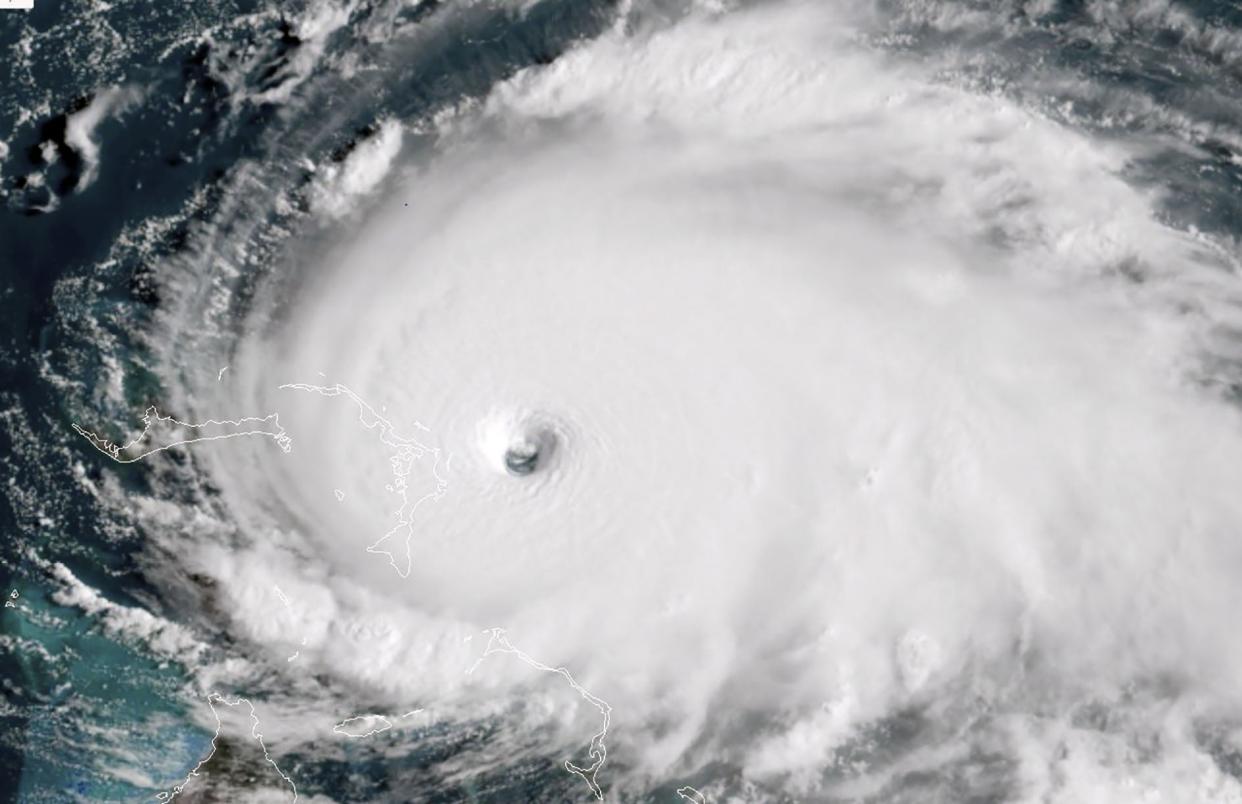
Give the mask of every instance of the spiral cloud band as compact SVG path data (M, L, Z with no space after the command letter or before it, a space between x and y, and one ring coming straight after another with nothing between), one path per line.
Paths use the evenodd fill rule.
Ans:
M294 446L288 455L259 438L202 454L229 512L253 536L240 548L204 539L184 560L217 583L232 631L300 673L309 670L383 713L423 706L450 723L502 712L520 692L533 696L521 715L580 769L591 766L606 700L608 760L595 777L607 794L637 794L673 780L696 780L706 796L928 796L960 780L1027 800L1129 797L1135 786L1192 801L1242 795L1237 782L1212 772L1201 735L1238 715L1242 657L1231 616L1242 606L1242 427L1203 369L1230 351L1235 299L1223 258L1204 239L1164 224L1151 197L1117 176L1141 146L1089 138L998 96L932 81L922 67L866 45L858 12L787 2L721 13L702 8L669 25L633 21L440 117L430 135L389 126L344 183L368 193L383 174L382 202L350 213L336 184L329 214L358 221L346 240L298 258L302 277L265 325L250 329L222 380L213 366L194 396L204 415L278 412ZM270 708L268 742L294 751L304 713ZM537 664L500 652L476 663L494 627ZM1133 746L1155 743L1159 755L1136 765ZM352 397L305 392L308 386L348 388ZM571 686L539 666L571 670Z

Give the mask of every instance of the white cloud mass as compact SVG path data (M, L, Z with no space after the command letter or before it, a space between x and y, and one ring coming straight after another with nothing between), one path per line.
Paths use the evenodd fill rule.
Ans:
M468 678L483 627L502 626L531 657L561 667L613 707L604 788L631 794L708 767L732 769L715 794L764 799L780 788L802 798L898 793L902 777L959 767L980 753L1004 758L1008 794L1024 800L1242 800L1239 784L1217 772L1196 730L1235 717L1242 699L1242 645L1233 632L1242 604L1242 431L1237 412L1199 380L1204 356L1227 351L1238 290L1205 240L1162 224L1151 196L1118 178L1132 151L1056 124L1004 98L937 83L916 65L867 47L855 12L809 3L780 3L614 32L506 82L483 103L442 118L433 152L405 153L397 203L373 212L348 243L315 261L279 323L248 338L211 404L215 410L277 410L295 442L292 456L258 441L206 457L229 506L262 547L199 546L185 560L218 582L232 628L299 672L311 670L400 709L425 704L444 720L472 718L522 689L565 697L557 682L499 656ZM319 382L345 383L400 427L452 455L447 494L418 510L408 579L365 548L393 526L392 457L343 401L275 389L282 382ZM534 437L545 449L528 477L504 471L505 449ZM559 734L579 757L596 723L588 706ZM394 128L373 146L394 162L401 139ZM283 739L276 711L264 714L273 745ZM427 467L413 464L409 483L432 483ZM273 604L273 584L287 592L289 607Z

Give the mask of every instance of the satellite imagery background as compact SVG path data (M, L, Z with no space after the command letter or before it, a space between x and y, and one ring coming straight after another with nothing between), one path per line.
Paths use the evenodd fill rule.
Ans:
M39 802L1242 802L1242 63L1242 6L1222 0L201 0L11 0L0 5L0 705L0 801Z

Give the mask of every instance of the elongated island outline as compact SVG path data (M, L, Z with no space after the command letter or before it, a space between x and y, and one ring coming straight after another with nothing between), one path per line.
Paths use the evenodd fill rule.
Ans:
M268 437L274 440L283 452L291 452L292 440L281 425L277 412L263 417L247 417L221 420L211 419L197 423L181 421L170 415L162 415L155 406L149 406L142 415L143 429L137 436L124 444L118 444L75 423L70 426L99 451L118 463L125 464L135 463L162 451L177 447L196 443L252 436Z

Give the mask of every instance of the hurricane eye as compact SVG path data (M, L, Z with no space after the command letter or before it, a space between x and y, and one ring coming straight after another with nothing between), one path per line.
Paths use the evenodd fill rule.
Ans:
M533 441L523 441L511 446L504 455L504 463L508 472L515 476L524 476L533 473L538 467L540 460L540 447L538 443Z
M538 473L542 474L551 471L556 463L563 440L562 435L563 428L549 414L527 411L493 413L480 422L478 432L478 445L485 458L495 469L512 477L525 477Z

